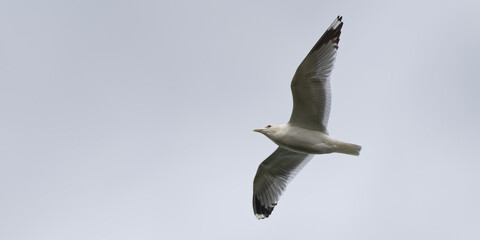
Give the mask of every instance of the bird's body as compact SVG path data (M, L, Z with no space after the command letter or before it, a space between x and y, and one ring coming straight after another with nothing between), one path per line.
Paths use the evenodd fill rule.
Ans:
M337 140L330 137L327 130L331 102L330 75L332 71L343 23L340 15L317 42L297 69L291 84L291 89L293 97L293 111L288 123L277 125L269 125L264 128L253 130L263 134L279 146L269 157L260 164L255 177L253 187L253 206L256 217L260 219L268 217L273 210L287 185L296 175L312 158L314 154L324 154L336 152L353 155L359 155L361 146Z
M322 132L317 130L313 130L301 127L295 126L289 123L281 124L282 125L271 126L268 131L263 131L264 134L271 140L279 146L288 150L295 152L307 154L325 154L335 152L344 153L354 155L358 155L361 148L360 146L340 141L332 138Z

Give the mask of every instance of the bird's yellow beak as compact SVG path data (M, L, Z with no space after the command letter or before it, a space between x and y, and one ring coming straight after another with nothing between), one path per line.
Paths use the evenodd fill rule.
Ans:
M255 129L252 131L257 132L261 132L263 130L261 129Z

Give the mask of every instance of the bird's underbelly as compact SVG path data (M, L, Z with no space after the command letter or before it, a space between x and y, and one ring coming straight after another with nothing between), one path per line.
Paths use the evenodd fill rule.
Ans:
M321 154L332 153L335 146L334 140L327 135L322 132L299 128L296 128L286 132L281 138L276 139L275 144L276 142L279 146L292 151L304 153L309 154Z

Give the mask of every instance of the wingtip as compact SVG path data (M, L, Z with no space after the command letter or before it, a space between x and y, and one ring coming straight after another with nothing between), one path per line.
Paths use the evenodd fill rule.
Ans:
M268 207L263 206L259 199L254 195L253 198L253 205L254 213L257 219L263 219L268 218L271 214L276 204L274 206Z
M257 214L255 214L256 218L259 220L263 219L268 218L269 215Z
M343 26L343 22L342 21L343 17L339 15L337 17L327 30L328 32L328 30L332 30L336 31L337 29L340 30L341 30L342 26Z

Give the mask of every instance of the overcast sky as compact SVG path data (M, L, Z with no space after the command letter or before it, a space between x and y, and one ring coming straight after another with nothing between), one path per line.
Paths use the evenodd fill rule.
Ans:
M350 1L236 1L7 1L0 1L0 239L70 240L99 239L262 239L480 239L480 139L480 1L380 1L372 2ZM292 105L289 83L298 65L337 15L342 15L344 22L337 59L331 81L333 99L328 130L332 137L364 146L359 157L336 154L316 156L289 185L269 219L257 221L251 206L253 177L259 164L276 148L274 143L251 129L288 121Z

